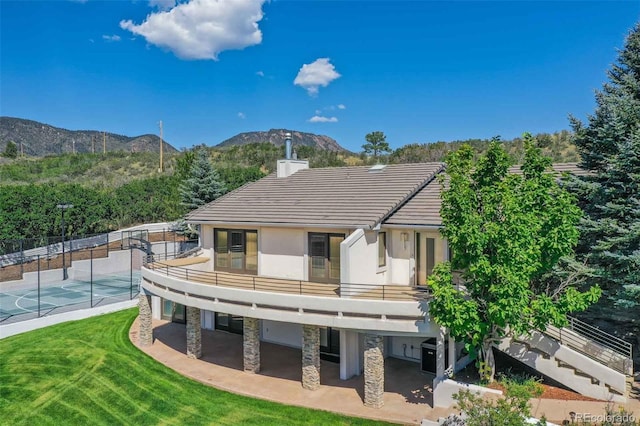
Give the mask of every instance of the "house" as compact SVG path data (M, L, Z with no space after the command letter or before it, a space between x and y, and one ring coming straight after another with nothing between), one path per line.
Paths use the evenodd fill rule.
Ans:
M320 357L339 362L341 380L364 374L364 404L371 407L383 406L385 357L398 358L415 362L415 374L432 373L437 385L446 380L447 374L464 367L467 360L460 345L447 337L446 332L431 320L428 313L429 293L425 284L436 263L448 260L450 255L447 243L440 235L440 185L436 177L444 171L443 163L387 165L309 169L307 161L288 158L278 161L276 172L256 182L250 183L190 213L186 220L200 226L200 248L192 257L152 261L143 267L140 302L140 344L151 345L153 338L152 317L186 322L187 356L198 358L201 354L201 328L208 328L243 334L244 371L255 373L260 371L260 345L262 341L300 348L302 353L302 387L313 390L320 386ZM577 375L594 369L599 385L583 384L588 391L599 396L626 385L624 374L612 375L601 362L595 367L582 359L576 360L572 348L573 369L564 366L545 367L553 378L556 370L569 381L586 379ZM549 354L529 359L548 362ZM519 342L506 342L505 353Z

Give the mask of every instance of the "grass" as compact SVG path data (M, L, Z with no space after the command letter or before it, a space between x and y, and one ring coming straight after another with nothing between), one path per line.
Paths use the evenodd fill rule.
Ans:
M237 395L215 389L186 378L155 361L132 345L128 337L128 331L137 313L137 308L122 312L61 324L0 340L0 423L15 425L129 424L142 425L152 424L181 425L211 424L228 425L274 424L281 425L310 424L344 425L383 424L321 411L284 405Z

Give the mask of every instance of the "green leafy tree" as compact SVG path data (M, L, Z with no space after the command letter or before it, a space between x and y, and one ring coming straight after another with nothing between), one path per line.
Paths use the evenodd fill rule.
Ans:
M373 131L375 132L368 133L365 137L366 142L362 147L364 151L367 155L371 155L375 158L378 158L381 153L387 153L391 152L389 145L383 132L379 131Z
M446 186L443 190L441 213L443 224L442 234L448 241L453 253L453 261L438 265L429 280L434 297L430 305L430 314L437 323L448 328L452 337L465 343L467 350L478 359L482 374L493 381L495 369L492 347L499 340L510 335L524 335L535 329L544 330L549 323L558 326L566 325L566 313L583 310L600 297L600 288L594 287L582 292L573 285L540 288L535 280L550 271L561 258L571 254L578 238L577 226L581 213L570 194L558 184L549 170L551 163L534 145L532 136L525 134L525 155L520 174L508 173L509 163L508 156L498 141L492 141L488 150L477 162L473 162L474 150L467 145L448 156ZM452 270L460 271L464 286L455 287Z
M572 117L572 123L576 136L575 140L581 159L581 165L591 173L575 180L569 184L577 195L586 217L581 226L581 237L577 252L594 271L591 281L600 283L609 298L615 300L618 305L629 307L640 304L640 23L637 23L627 37L624 48L620 51L616 62L608 72L609 80L596 95L596 109L594 114L588 117L587 125Z
M204 149L198 149L195 154L195 158L190 168L190 174L188 178L181 183L179 188L182 205L191 210L214 200L227 192L225 185L209 160L208 152Z
M13 159L17 158L18 154L18 150L17 146L13 141L9 141L5 147L3 154L4 157Z
M538 382L531 380L520 382L516 380L506 379L501 382L505 389L504 396L497 399L484 398L480 395L467 390L459 392L453 396L457 403L457 407L465 414L465 418L458 416L449 416L442 425L487 426L499 425L504 426L525 426L529 423L525 420L531 416L531 407L528 401L534 397L538 397L542 394L543 388ZM541 420L537 425L547 424L545 420Z

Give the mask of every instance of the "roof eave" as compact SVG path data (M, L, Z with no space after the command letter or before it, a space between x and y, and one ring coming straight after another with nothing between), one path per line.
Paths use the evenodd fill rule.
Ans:
M346 229L361 229L370 230L374 227L370 224L338 224L316 223L298 223L276 222L237 222L214 220L186 220L186 223L200 225L217 225L240 226L254 226L275 227L298 228L327 228L333 229L337 228Z

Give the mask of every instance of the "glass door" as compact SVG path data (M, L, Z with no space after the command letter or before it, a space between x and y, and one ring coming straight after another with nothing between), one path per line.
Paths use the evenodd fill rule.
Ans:
M237 334L243 334L243 317L239 316L221 313L215 312L215 329L221 330Z
M340 244L345 238L343 234L313 233L309 233L309 281L316 282L339 283L340 279Z
M339 362L340 352L340 333L338 329L334 329L330 327L320 327L320 354L322 359L335 362Z
M422 286L426 285L427 279L432 273L435 265L435 239L423 236L419 233L416 233L416 269L417 267L416 276L416 285Z
M214 229L215 270L237 273L256 275L258 271L258 245L257 230Z
M185 306L171 301L172 300L162 299L161 310L161 318L164 320L180 323L185 323L186 319Z

